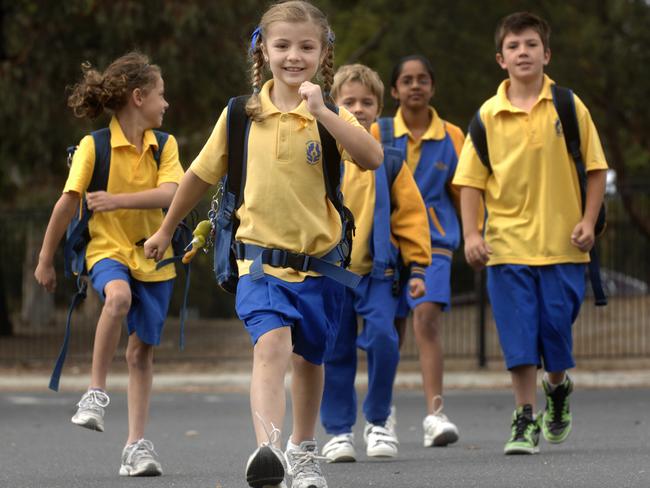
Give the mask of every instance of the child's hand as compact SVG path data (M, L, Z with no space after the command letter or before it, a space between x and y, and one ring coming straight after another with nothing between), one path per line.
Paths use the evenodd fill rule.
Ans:
M583 252L589 252L595 243L595 239L594 226L582 220L575 227L571 235L571 243Z
M305 80L299 88L299 93L302 99L306 101L307 107L310 113L316 117L326 108L323 98L320 86Z
M109 193L105 191L99 191L95 192L90 192L86 194L86 200L89 210L97 212L103 212L115 210L119 208L115 195Z
M165 233L160 230L158 230L155 234L145 241L144 246L144 256L149 259L154 259L157 263L163 258L166 251L170 244L172 236Z
M492 254L492 250L478 232L466 238L464 247L466 262L476 270L480 270L486 265L489 260L490 254Z
M409 281L409 294L413 299L419 298L425 295L426 291L426 286L424 280L420 278L411 278Z
M39 260L39 262L34 273L35 278L38 283L44 287L49 293L54 292L56 285L56 274L55 269L52 263L44 263Z

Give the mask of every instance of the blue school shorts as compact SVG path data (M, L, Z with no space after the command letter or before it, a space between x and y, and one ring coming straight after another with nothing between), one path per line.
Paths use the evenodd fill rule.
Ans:
M572 325L577 316L585 294L585 264L566 264L539 266L515 265L497 265L488 267L487 276L487 286L498 333L507 368L511 369L517 366L530 365L543 366L548 372L559 372L576 366L573 357Z
M448 311L451 301L451 287L450 283L451 265L451 257L438 254L432 254L432 264L425 269L425 278L426 292L424 296L416 299L410 298L408 287L408 282L403 288L400 295L396 315L399 318L404 318L408 316L410 311L415 308L418 304L426 302L436 303L441 305L443 311Z
M173 289L173 279L156 282L143 282L132 277L127 266L115 260L106 258L99 261L91 268L89 275L93 287L98 293L103 302L105 298L104 289L109 282L116 280L122 280L127 282L131 288L132 298L131 306L127 315L127 325L129 335L135 332L141 341L150 345L159 345L163 327L167 315Z
M267 275L257 280L252 280L249 274L239 278L236 295L236 310L239 317L243 322L254 346L264 333L286 326L291 327L293 351L311 363L318 365L322 364L326 351L334 344L341 316L344 286L326 277L308 277L302 282L289 282Z

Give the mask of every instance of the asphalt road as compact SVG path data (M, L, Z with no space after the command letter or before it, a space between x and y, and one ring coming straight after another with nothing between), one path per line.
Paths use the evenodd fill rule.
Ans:
M416 391L401 391L396 394L397 430L401 442L399 458L389 461L368 460L365 455L361 433L362 423L357 424L357 449L361 454L358 463L326 465L324 469L330 488L371 487L464 487L590 487L650 487L650 390L644 389L577 390L573 395L574 431L566 443L556 447L541 442L541 453L534 456L506 457L501 452L508 433L513 399L508 391L456 391L446 396L446 413L460 426L461 440L448 448L422 448L421 443L422 398ZM78 396L71 393L0 392L0 488L58 488L151 487L214 488L247 487L243 477L244 465L254 446L247 395L239 393L162 393L154 395L147 437L153 441L163 466L164 476L157 478L123 478L118 476L120 455L126 434L126 399L123 393L114 393L107 415L105 433L91 432L73 425L68 421ZM321 429L318 436L321 445L328 439Z

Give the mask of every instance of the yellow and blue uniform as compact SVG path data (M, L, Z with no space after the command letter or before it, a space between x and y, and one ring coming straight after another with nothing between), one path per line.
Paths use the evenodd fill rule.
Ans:
M263 120L251 123L247 148L247 172L242 204L236 211L240 222L236 235L236 241L268 248L274 248L321 257L339 244L341 236L341 217L327 197L324 183L322 149L313 152L315 142L320 149L320 138L316 119L308 110L305 101L289 112L281 112L271 101L270 93L274 80L268 80L259 94ZM265 279L255 283L249 277L250 260L239 260L238 265L240 278L237 291L237 310L255 344L261 335L275 328L291 325L294 336L294 351L313 363L320 364L330 332L334 330L339 317L327 317L338 312L336 291L320 299L321 289L330 280L314 273L264 265ZM190 170L207 183L216 184L227 172L227 109L224 109L203 149L191 165ZM340 108L339 117L362 131L361 126L347 110ZM343 158L351 159L340 146Z
M383 425L389 416L392 397L392 389L399 360L398 336L393 324L397 305L393 290L394 274L400 258L414 271L411 278L420 274L431 262L430 240L427 233L428 225L424 203L419 195L417 186L407 165L402 163L392 182L386 173L386 163L374 172L361 170L346 160L341 188L346 206L351 210L355 218L356 231L353 243L350 269L363 277L356 289L345 289L340 324L334 347L329 350L325 360L325 385L321 408L321 420L328 434L337 435L351 432L356 420L357 407L354 386L357 364L357 347L366 351L368 366L368 390L363 408L365 418L370 423ZM357 337L357 314L363 318L363 332Z
M513 106L507 96L510 80L505 80L499 87L496 94L482 105L479 112L485 126L492 172L482 165L469 137L465 142L454 181L455 185L472 187L483 191L487 212L484 238L493 251L487 264L489 291L508 368L524 364L540 364L541 355L548 371L559 371L573 366L571 328L584 296L584 265L590 256L571 244L570 235L582 217L579 184L574 162L567 151L560 121L553 102L551 90L552 80L545 75L541 91L530 113ZM588 110L578 97L574 97L581 142L581 150L587 171L606 170L607 164L599 138ZM557 308L549 305L551 295L562 303L560 315Z
M455 206L458 194L451 184L464 138L460 128L440 118L436 111L429 107L431 122L423 135L418 140L414 137L404 121L400 108L393 119L394 143L406 156L406 161L412 173L425 205L429 222L429 233L432 255L431 263L424 271L427 292L423 297L416 299L410 298L406 286L403 290L397 314L400 318L408 315L409 310L424 302L440 303L445 310L449 306L451 299L450 277L452 252L458 247L460 240L460 229ZM380 138L377 123L370 129L376 138Z
M173 279L176 275L172 266L156 270L154 261L145 258L143 248L135 244L151 236L161 225L163 218L162 209L118 209L105 212L94 212L88 223L90 238L86 254L86 265L93 285L103 298L105 284L115 279L123 279L131 284L133 298L127 321L130 334L135 330L145 343L158 344L169 302ZM111 150L107 192L112 194L140 192L156 188L165 183L178 183L183 173L179 158L177 141L170 135L163 149L158 167L153 156L153 150L158 149L156 138L152 130L144 131L142 153L127 140L117 119L113 117L109 125ZM95 150L93 137L89 135L83 138L75 152L69 174L63 192L73 192L83 195L90 184L95 164ZM171 256L171 248L165 256Z

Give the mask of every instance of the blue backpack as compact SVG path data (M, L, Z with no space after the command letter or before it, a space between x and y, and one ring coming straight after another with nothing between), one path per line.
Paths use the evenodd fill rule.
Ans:
M88 224L92 214L87 205L86 198L82 197L80 205L66 231L66 239L64 245L64 273L67 278L76 278L76 291L72 298L68 311L63 343L54 367L50 381L49 388L58 392L60 376L67 353L71 331L71 318L74 310L87 296L87 281L84 277L88 276L88 271L86 267L86 250L91 238L89 233ZM110 142L111 136L109 128L104 128L91 133L95 148L95 162L92 177L86 192L106 191L108 186L108 179L110 170L111 148ZM192 238L192 232L185 222L181 222L174 234L172 241L175 257L166 261L180 259L185 248ZM170 134L158 131L153 131L158 145L157 151L152 149L154 159L158 168L164 146ZM185 294L181 314L181 334L180 343L182 349L184 342L183 331L188 289L190 280L190 266L185 264L186 276ZM70 166L77 146L69 146L67 150L68 166Z
M345 269L349 266L354 228L354 219L351 212L343 205L340 190L341 159L335 140L319 122L318 126L321 142L324 180L327 196L341 216L342 226L342 235L339 244L325 256L319 258L281 249L271 249L236 241L235 237L239 221L234 213L242 204L246 177L248 139L251 122L245 110L249 96L242 96L229 99L227 115L228 173L221 181L217 192L218 206L210 212L209 217L215 230L214 257L214 268L216 280L219 286L228 293L236 293L238 277L237 259L253 259L250 272L253 281L264 277L262 265L266 264L274 267L289 268L300 271L314 271L331 278L349 287L355 287L361 278ZM338 114L338 107L328 103L328 108Z
M583 157L580 149L581 145L579 127L575 107L573 92L568 88L552 84L551 88L554 105L558 114L565 140L566 147L574 162L578 176L583 214L586 200L587 175ZM486 131L485 127L481 119L480 110L475 113L470 123L468 132L481 163L492 173L492 168L489 156ZM607 298L603 289L600 273L599 258L595 244L590 252L589 275L595 299L595 306L607 306ZM604 232L606 225L606 209L603 202L595 226L595 232L597 236Z

